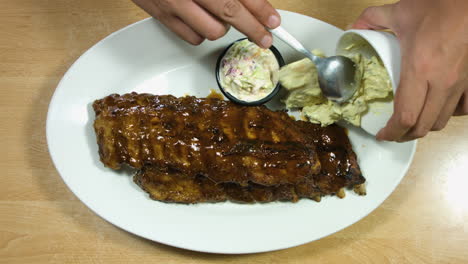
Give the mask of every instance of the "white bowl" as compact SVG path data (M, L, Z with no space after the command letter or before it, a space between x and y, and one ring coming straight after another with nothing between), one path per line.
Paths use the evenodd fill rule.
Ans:
M368 58L375 56L380 57L389 75L392 85L394 94L399 84L401 63L400 45L395 35L387 32L368 30L350 30L344 32L338 42L336 50L336 55L347 55L351 52L345 49L352 44L356 45L352 52L357 52ZM361 127L367 132L375 136L380 129L384 127L390 118L393 112L393 100L386 102L376 102L369 104L369 111L362 116Z

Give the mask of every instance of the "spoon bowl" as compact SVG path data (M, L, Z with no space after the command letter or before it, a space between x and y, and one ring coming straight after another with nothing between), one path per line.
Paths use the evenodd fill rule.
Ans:
M318 79L320 87L324 96L331 100L341 103L345 102L353 96L357 89L361 79L358 68L354 62L348 58L343 56L334 56L323 59L316 67L319 73Z
M359 86L361 75L358 66L350 59L344 56L336 56L325 58L319 57L313 54L307 49L295 38L280 26L274 29L269 29L270 32L288 45L308 58L316 65L317 69L319 85L323 95L329 99L336 102L341 103L345 102L353 96Z

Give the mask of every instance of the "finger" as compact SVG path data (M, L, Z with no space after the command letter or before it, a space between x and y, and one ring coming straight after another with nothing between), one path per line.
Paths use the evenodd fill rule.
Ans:
M421 113L415 126L410 129L399 141L408 141L423 137L430 131L435 124L439 115L440 115L443 108L447 101L448 96L447 91L443 86L429 84L429 88L427 94L425 103Z
M394 4L390 4L388 5L376 6L365 9L358 19L355 21L351 28L358 29L371 29L378 30L392 28L392 24L393 20L392 17Z
M243 33L251 40L261 47L268 48L272 45L272 36L265 28L243 5L239 0L219 0L215 1L209 0L195 0L199 5L206 9L217 17L233 26L238 30Z
M427 82L421 79L417 79L412 77L417 75L412 74L408 66L403 65L402 70L402 74L400 84L395 94L394 105L394 112L387 124L382 130L380 130L376 137L378 140L397 141L412 128L416 124L424 105L427 92Z
M200 35L210 40L215 40L220 38L224 36L227 32L228 26L221 22L212 15L202 8L197 4L191 1L186 1L174 7L174 11L177 16L188 25L193 29Z
M198 45L203 42L204 38L197 33L177 17L167 11L163 12L151 1L138 0L134 0L135 3L153 17L157 19L168 28L182 39L193 45Z
M160 21L173 32L179 36L180 38L193 45L200 45L205 39L205 38L201 36L177 17L167 17L165 18L161 18Z
M431 130L434 131L439 131L443 129L447 124L450 119L454 114L455 110L457 107L458 103L462 98L463 93L464 91L460 89L456 89L453 93L449 98L445 104L434 125Z
M279 14L276 10L268 1L264 0L241 0L241 2L263 25L271 29L278 27L281 23L281 19Z
M454 113L455 116L468 115L468 87L464 92L462 96L459 101Z

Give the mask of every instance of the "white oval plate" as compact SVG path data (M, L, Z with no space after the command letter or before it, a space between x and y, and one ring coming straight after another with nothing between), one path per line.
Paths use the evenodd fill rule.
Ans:
M350 191L344 200L333 197L324 198L320 203L305 199L296 203L282 202L248 205L229 203L185 205L171 204L154 201L132 181L130 173L111 171L100 163L92 123L95 117L91 107L93 101L113 93L124 93L133 91L160 94L207 96L210 89L217 89L214 72L216 59L224 47L243 36L233 29L222 39L214 42L206 42L197 47L191 46L178 39L153 19L146 19L112 34L91 48L78 59L68 71L59 84L50 103L47 121L47 141L52 159L63 180L77 197L98 215L115 225L134 234L165 244L198 251L218 253L250 253L276 250L295 246L313 241L338 231L358 221L379 206L392 192L406 173L415 151L415 142L400 144L378 142L360 129L351 128L349 135L359 158L359 163L367 180L367 196L361 197ZM282 11L283 26L309 47L321 49L331 55L342 30L321 21L294 13ZM292 50L280 43L275 43L287 62L300 58Z

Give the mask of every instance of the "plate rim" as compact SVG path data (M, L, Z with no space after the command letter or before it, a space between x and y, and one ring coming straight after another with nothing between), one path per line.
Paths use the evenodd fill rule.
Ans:
M148 240L182 249L208 253L229 254L243 254L258 253L274 251L295 247L316 241L339 232L360 221L381 206L396 189L408 172L414 158L417 147L417 141L411 141L411 153L409 153L409 160L403 167L404 169L402 175L394 184L391 191L379 201L375 207L359 217L354 221L350 222L333 232L302 242L291 244L287 246L273 247L269 249L257 250L244 250L238 251L230 249L220 250L207 249L202 247L200 248L195 245L192 248L184 245L179 245L170 241L161 241L140 232L134 230L130 227L124 227L115 223L102 214L92 205L84 201L71 186L70 182L63 176L63 172L59 167L56 154L52 151L50 142L54 141L51 137L52 125L52 118L53 108L56 107L58 94L64 89L64 84L78 64L93 51L118 34L128 29L149 21L158 21L151 17L149 17L128 25L108 35L90 47L75 60L67 70L57 85L51 98L49 103L46 120L46 138L48 151L54 166L56 170L69 190L73 193L75 197L89 209L107 222L120 229ZM299 13L278 9L280 14L289 13L296 16L298 15L335 28L343 32L343 30L333 25L321 20Z

